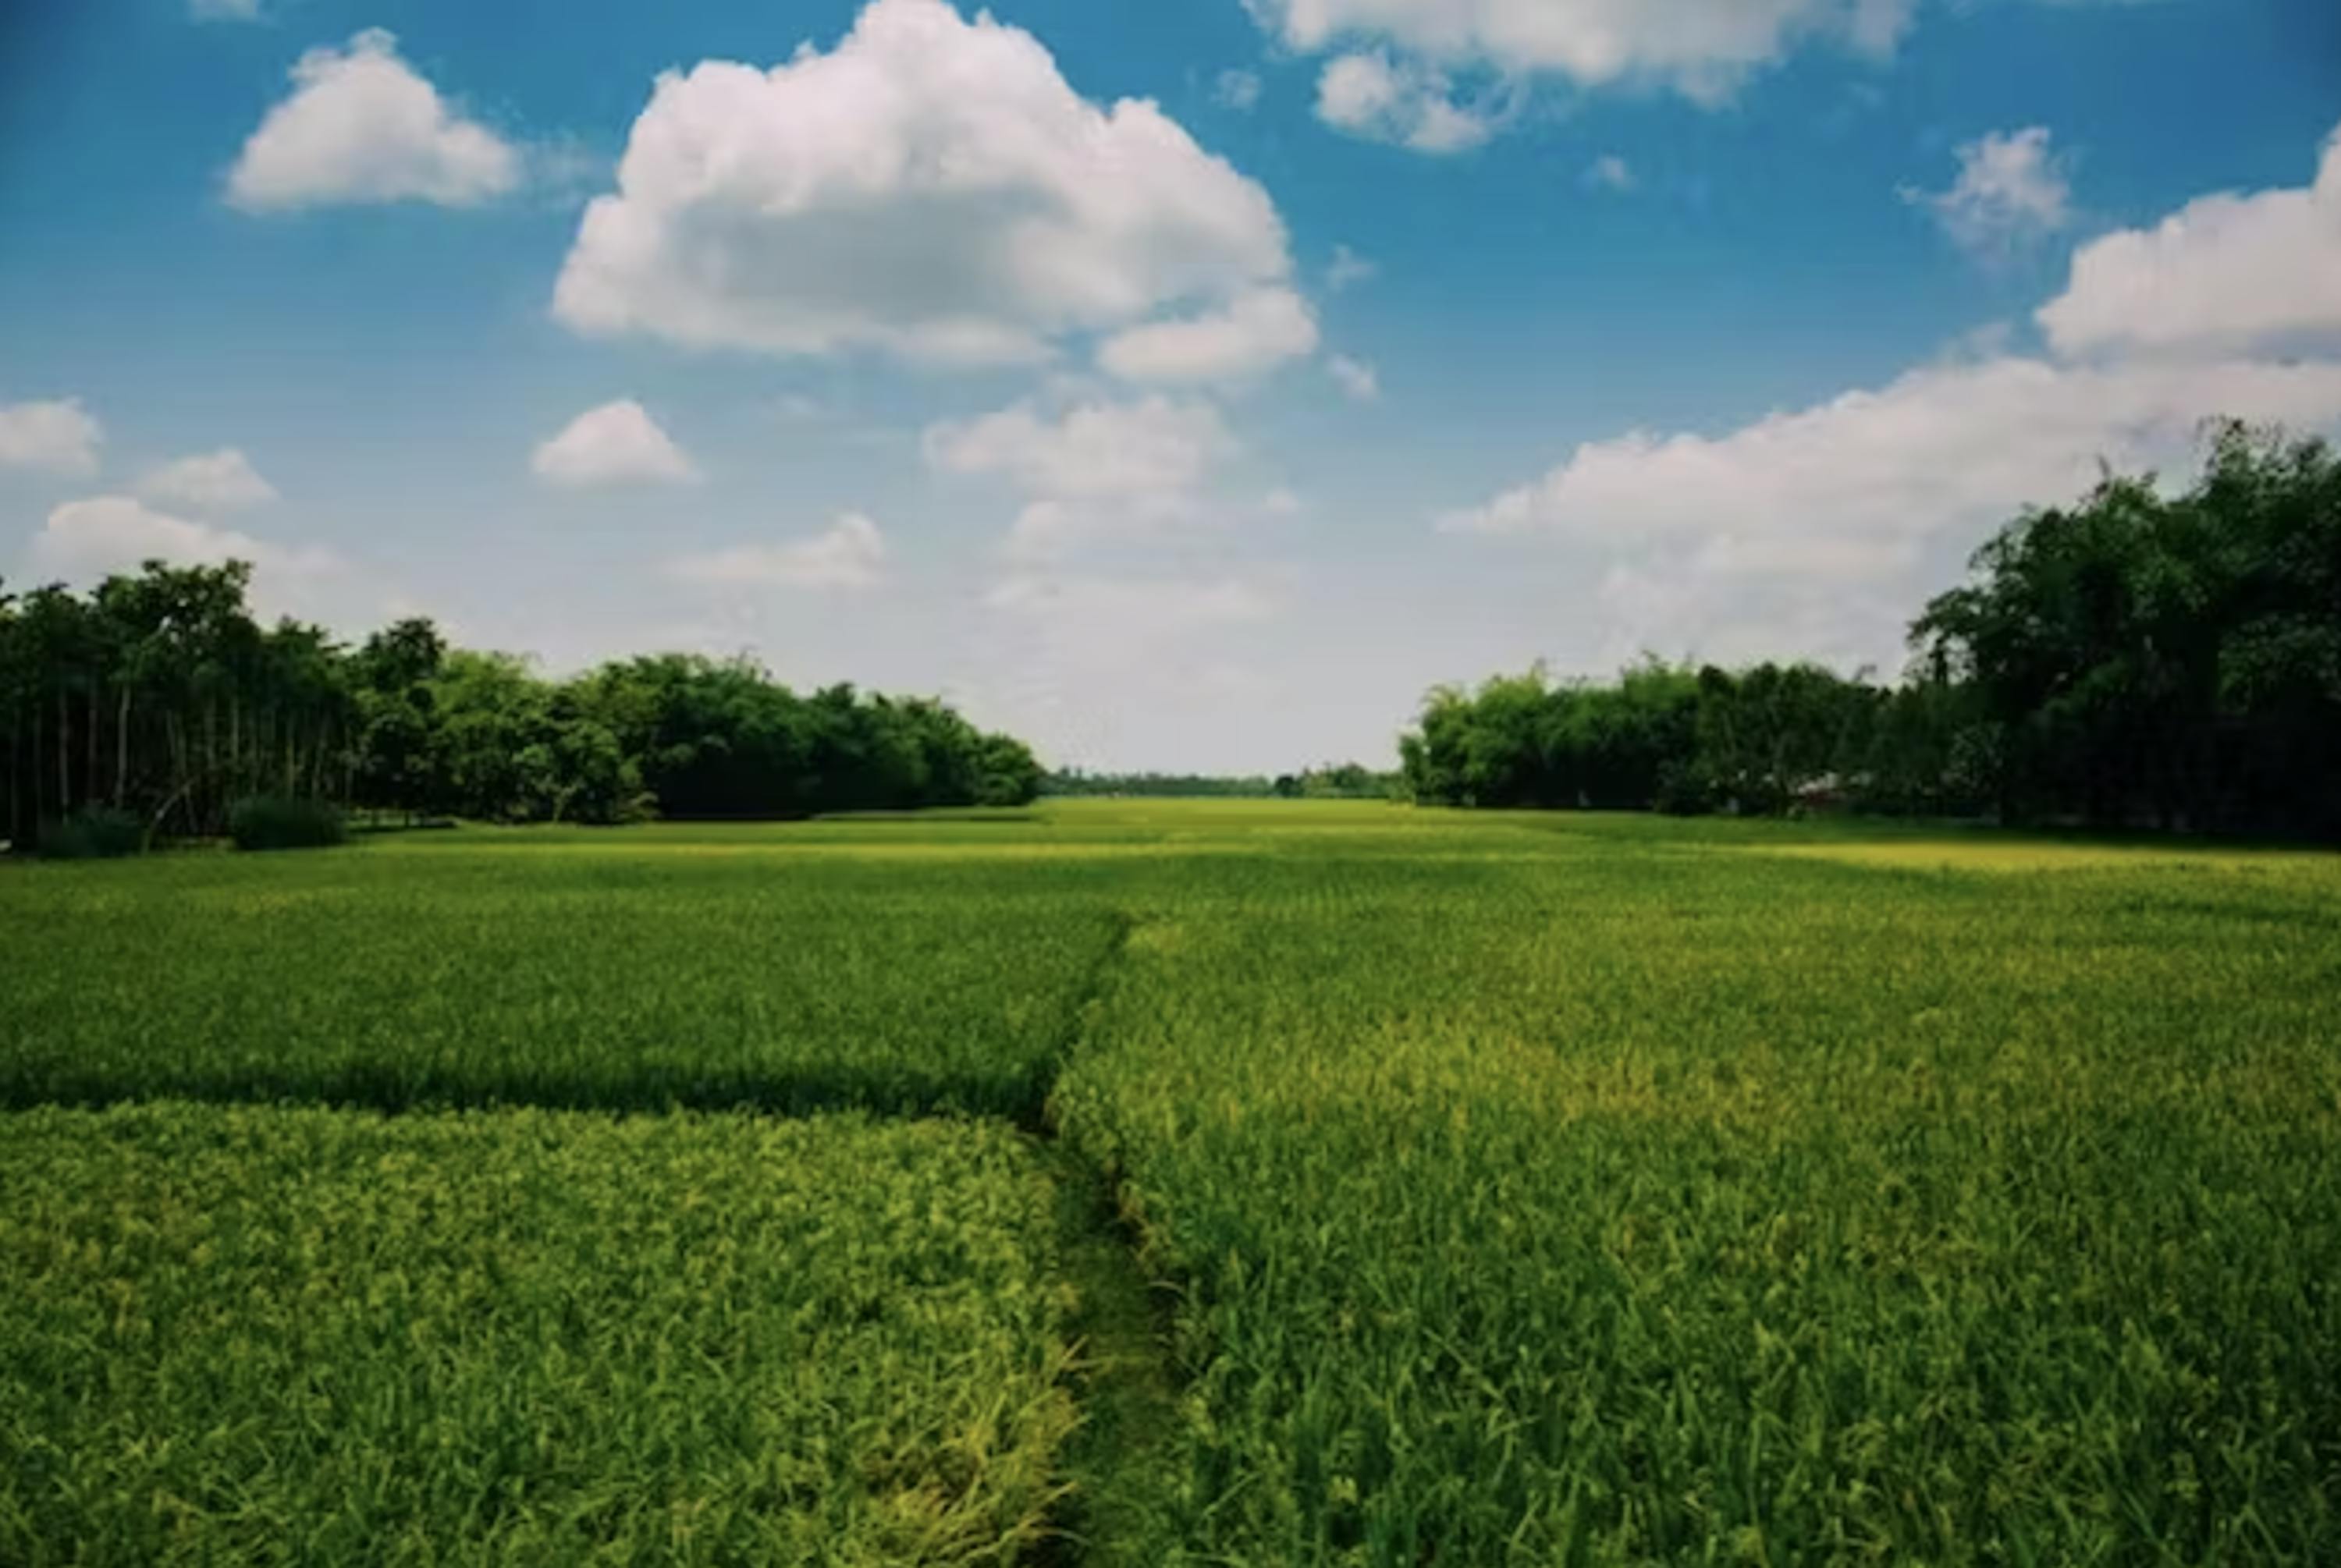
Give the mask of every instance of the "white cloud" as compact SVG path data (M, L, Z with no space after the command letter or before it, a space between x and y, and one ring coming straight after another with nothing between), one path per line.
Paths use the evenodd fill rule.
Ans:
M1637 187L1638 180L1631 167L1626 160L1615 154L1598 156L1588 167L1583 177L1589 186L1620 194L1629 193Z
M140 495L159 504L182 506L202 513L220 513L248 509L278 500L278 492L237 448L224 448L215 452L182 458L147 475L138 485Z
M1213 404L1155 395L1130 403L1091 402L1071 408L1060 419L1049 420L1028 405L1004 410L970 422L938 424L926 433L924 447L929 464L947 472L1003 475L1033 497L1081 501L1116 499L1190 490L1235 449L1235 442Z
M1256 15L1294 49L1313 53L1360 41L1382 40L1420 61L1453 67L1479 67L1517 76L1553 73L1585 87L1623 84L1667 85L1705 103L1725 98L1748 73L1780 59L1793 45L1808 40L1833 42L1874 54L1890 50L1906 28L1916 0L1248 0Z
M1005 541L1009 555L1022 558L1061 556L1081 547L1159 535L1210 521L1230 511L1206 500L1207 481L1240 449L1213 403L1154 395L1135 402L1081 401L1051 416L1025 403L968 422L938 424L927 431L923 444L929 465L941 472L1004 477L1026 500Z
M1496 119L1483 108L1457 102L1445 72L1416 61L1395 62L1385 53L1354 53L1342 55L1327 64L1320 78L1317 108L1319 118L1335 128L1371 140L1387 142L1428 154L1455 154L1484 144L1496 129Z
M872 588L882 582L887 550L880 526L865 515L847 512L822 534L777 545L748 545L684 557L670 564L669 574L679 581L707 588L729 589L760 587L846 590Z
M638 402L623 399L581 413L557 435L539 445L533 457L533 471L542 480L568 489L599 488L638 483L688 483L699 478L697 468Z
M1379 265L1370 259L1360 255L1345 244L1336 244L1332 259L1326 270L1326 285L1332 293L1340 293L1356 284L1371 280L1379 272Z
M197 21L257 21L262 15L260 0L189 0L189 15Z
M1230 69L1220 72L1214 85L1214 100L1222 106L1241 113L1249 113L1258 105L1263 92L1263 83L1258 73L1242 69Z
M1378 372L1371 365L1346 355L1335 355L1327 360L1327 370L1349 397L1360 402L1377 401L1380 389Z
M591 203L555 289L555 315L580 332L645 332L690 345L812 355L870 347L932 363L1041 362L1070 333L1121 331L1165 313L1206 314L1282 284L1290 270L1284 227L1265 191L1197 144L1150 101L1124 100L1104 110L1078 96L1032 35L981 15L971 24L942 0L872 0L847 37L826 55L809 46L771 71L716 60L663 76L633 126L614 193Z
M453 206L473 205L513 190L522 178L522 154L489 129L453 112L433 86L400 58L393 34L373 28L354 35L345 49L318 48L305 53L293 69L294 94L272 108L245 144L227 180L230 203L254 212L334 203L374 203L413 200Z
M2333 207L2341 192L2341 134L2326 144L2316 187L2197 200L2154 230L2127 232L2082 247L2067 293L2037 313L2058 358L2015 355L2006 322L1983 326L1881 389L1854 392L1794 412L1776 412L1723 435L1636 433L1587 443L1541 479L1440 521L1448 531L1542 536L1604 568L1599 602L1637 647L1689 648L1711 657L1886 655L1912 611L1967 551L2027 507L2071 501L2110 469L2176 474L2192 471L2207 421L2222 416L2326 436L2341 432L2341 272L2300 258L2339 260Z
M255 599L265 610L284 608L284 596L344 570L342 561L322 547L290 547L152 510L133 497L104 496L64 504L53 511L32 542L31 558L37 574L81 584L92 583L108 574L134 572L147 560L159 560L174 565L219 564L239 559L254 565Z
M1879 391L1854 392L1803 411L1773 414L1722 436L1635 434L1585 444L1545 478L1440 521L1448 531L1535 534L1588 548L1610 562L1604 603L1633 626L1631 643L1721 657L1804 654L1882 656L1924 594L1944 585L1920 580L1924 560L1969 549L2027 506L2073 500L2097 479L2100 460L2120 470L2183 468L2207 417L2226 415L2308 429L2341 429L2341 363L2277 364L2237 361L2084 367L2020 357L1914 370Z
M2118 350L2216 353L2256 348L2282 352L2341 346L2341 129L2326 141L2314 181L2306 187L2208 195L2190 203L2153 228L2121 231L2096 240L2076 252L2066 292L2037 312L2037 319L2057 351L2072 355Z
M2185 456L2202 420L2222 414L2311 426L2341 418L2341 364L2282 365L2234 361L2205 365L2144 363L2099 368L2005 358L1913 371L1878 391L1854 392L1798 412L1775 413L1722 437L1640 432L1584 445L1543 480L1443 521L1452 531L1556 532L1617 544L1727 536L1748 540L1908 539L2005 521L2028 503L2070 496L2095 478L2098 459L2129 469Z
M1098 357L1104 369L1126 381L1187 383L1247 379L1264 373L1286 361L1313 352L1320 340L1316 320L1306 302L1288 288L1255 290L1234 300L1224 309L1190 319L1150 323L1116 334L1102 344Z
M1987 260L2001 258L2066 228L2072 219L2069 178L2045 127L2034 126L2012 132L1987 134L1956 149L1960 172L1951 187L1937 194L1905 188L1904 199L1928 209L1952 240L1967 252Z
M94 474L98 468L97 449L105 438L100 422L85 410L78 399L29 402L0 407L0 468L22 468L71 476Z

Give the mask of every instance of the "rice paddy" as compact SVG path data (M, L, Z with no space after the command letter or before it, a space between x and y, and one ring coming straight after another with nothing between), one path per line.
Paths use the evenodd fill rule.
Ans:
M2341 861L2324 857L1847 827L1416 812L1361 805L1077 802L1012 814L729 828L406 835L313 856L0 868L0 1561L1297 1563L2323 1563L2341 1557Z

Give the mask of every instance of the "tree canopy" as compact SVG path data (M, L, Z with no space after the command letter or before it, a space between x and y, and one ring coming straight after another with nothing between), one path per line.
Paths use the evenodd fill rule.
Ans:
M1911 626L1911 669L1892 687L1807 664L1763 664L1736 671L1647 661L1609 682L1553 681L1541 670L1432 692L1401 747L1406 787L1419 801L1455 805L1777 812L1823 802L1900 812L1993 812L2005 820L2341 835L2341 460L2326 443L2228 423L2216 430L2202 472L2183 490L2111 473L2075 507L2027 511L1976 553L1969 581L1936 598Z
M263 628L247 609L248 566L174 567L156 562L80 594L55 585L0 598L0 836L25 847L51 827L93 810L135 814L156 831L201 836L222 832L235 801L258 796L318 800L412 816L457 816L501 821L621 822L647 816L783 818L841 810L1021 804L1037 793L1042 771L1022 742L981 731L936 700L862 694L844 684L801 696L752 662L665 655L611 663L573 680L547 680L516 656L454 650L429 620L400 620L352 648L293 620Z

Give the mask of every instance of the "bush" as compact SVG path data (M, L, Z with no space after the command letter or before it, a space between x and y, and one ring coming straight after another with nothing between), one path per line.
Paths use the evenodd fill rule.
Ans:
M252 797L235 802L229 812L229 830L238 850L256 851L329 847L345 842L348 826L340 809L321 800L276 797Z
M37 850L45 858L82 859L121 858L139 854L144 844L145 824L137 814L112 808L92 806L80 809L63 820L44 824L37 836Z

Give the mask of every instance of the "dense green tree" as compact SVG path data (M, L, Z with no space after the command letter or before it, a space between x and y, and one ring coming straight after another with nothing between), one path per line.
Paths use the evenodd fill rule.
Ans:
M1974 581L1935 599L1914 628L1914 638L1938 665L1972 687L1999 763L1998 804L2009 819L2070 816L2096 823L2341 832L2341 461L2327 445L2228 424L2218 432L2204 473L2186 491L2167 494L2151 480L2108 477L2078 507L2032 512L2012 523L1977 554Z
M614 663L573 680L549 681L511 656L452 650L429 620L401 620L347 650L314 626L256 624L244 606L249 568L149 566L80 595L55 586L0 597L0 839L30 846L47 826L99 809L133 810L151 833L220 834L239 799L268 800L511 821L624 822L662 806L672 816L792 817L832 810L1022 804L1038 793L1042 770L1021 741L980 731L940 701L862 694L845 685L801 698L752 664L668 656Z
M2111 473L2076 507L2027 512L1977 551L1971 581L1933 600L1911 629L1918 657L1902 683L1885 689L1807 664L1689 671L1649 661L1609 682L1553 683L1540 670L1430 694L1417 729L1401 742L1407 786L1418 799L1442 804L1782 811L1825 800L1886 811L1964 814L1989 809L2006 820L2067 819L2107 824L2341 835L2341 461L2326 444L2229 424L2216 431L2203 473L2184 491Z

